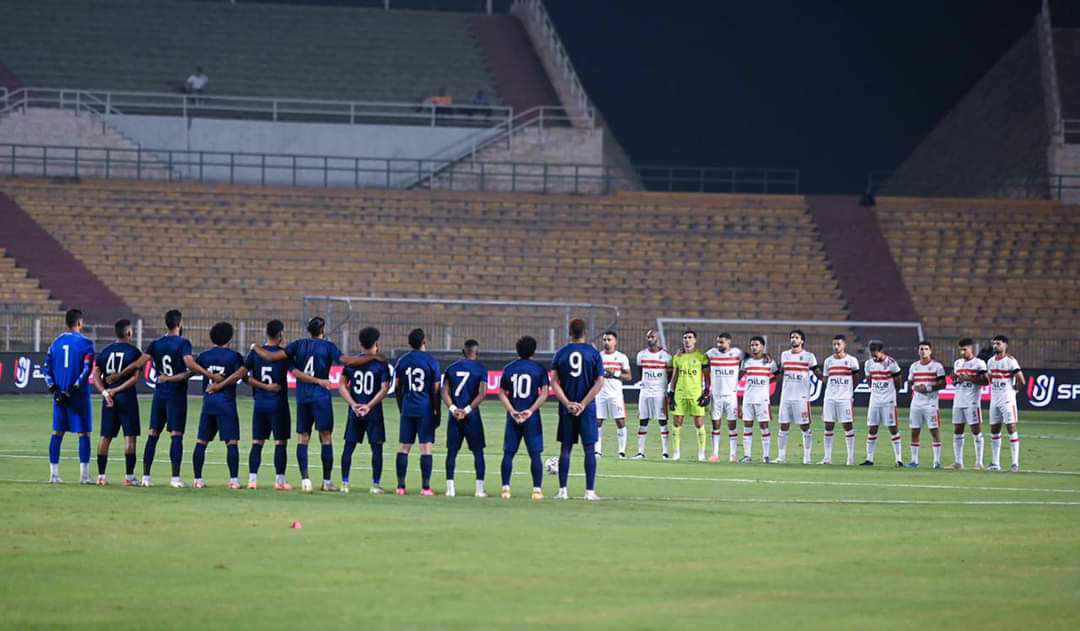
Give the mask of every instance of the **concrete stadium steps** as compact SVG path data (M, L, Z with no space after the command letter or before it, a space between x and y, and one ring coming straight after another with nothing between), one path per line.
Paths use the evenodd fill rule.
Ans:
M516 17L508 15L478 15L469 17L470 27L483 51L498 90L498 94L503 103L520 113L541 106L560 106L560 101L533 47L523 26Z
M459 13L269 4L238 4L168 0L15 0L6 3L0 26L0 59L28 86L148 91L174 90L199 64L206 69L213 94L413 102L430 95L444 85L457 102L468 102L479 88L494 96L496 92L478 44L469 32L467 15Z
M87 267L101 260L100 252L96 256L89 256L85 264L74 256L10 197L0 190L0 245L19 267L23 268L49 290L26 293L32 304L44 311L75 307L82 309L90 321L105 322L132 313L128 306ZM62 218L66 214L59 208L48 209L44 212ZM84 226L72 225L72 235L76 242L81 240L78 233ZM106 270L96 263L103 273L123 275L124 269ZM130 248L133 256L139 256L142 252L129 243L126 247ZM87 223L100 221L100 218L87 217Z
M46 313L59 310L60 302L50 298L49 291L42 288L38 280L29 276L28 271L24 268L17 266L15 260L9 256L4 248L0 248L0 306L7 310L20 310L30 313L42 312Z
M273 189L103 181L69 184L10 179L0 185L82 262L126 272L105 277L110 287L143 315L176 306L188 311L244 317L298 317L303 294L567 301L617 304L627 322L652 323L659 315L691 317L846 319L841 299L802 197L624 194L603 198L428 192Z

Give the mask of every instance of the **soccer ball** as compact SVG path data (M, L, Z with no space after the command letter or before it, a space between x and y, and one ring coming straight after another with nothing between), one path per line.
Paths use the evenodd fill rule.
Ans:
M547 459L544 466L546 472L550 475L556 475L558 472L558 457L553 456Z

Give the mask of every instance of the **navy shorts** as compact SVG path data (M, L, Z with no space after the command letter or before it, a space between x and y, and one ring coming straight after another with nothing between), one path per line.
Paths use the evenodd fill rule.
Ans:
M101 411L101 421L100 436L112 439L116 437L122 428L124 435L128 437L139 436L141 432L140 411L137 401L130 401L122 404L115 400L112 407L103 404Z
M297 411L296 434L311 434L313 426L316 432L332 432L334 428L334 419L332 403L328 400L304 403L297 402Z
M69 405L60 405L54 402L53 431L57 432L92 433L92 420L91 407L89 403L76 402Z
M463 443L467 440L469 450L474 452L484 449L486 445L483 423L479 411L474 409L462 422L455 419L451 413L448 417L447 436L447 450L459 451Z
M596 420L595 408L591 405L579 416L575 416L561 409L558 423L557 436L559 442L565 444L576 444L579 440L584 445L591 445L596 443L598 438L598 432Z
M291 427L291 414L288 405L281 405L275 410L254 410L252 418L252 440L266 440L272 435L275 440L283 441L290 439Z
M150 429L160 433L167 426L169 432L185 432L188 398L186 392L171 395L166 398L160 397L155 394L152 401L151 408Z
M220 434L220 440L225 441L239 440L240 431L238 415L234 413L209 413L203 411L200 418L197 440L208 442L214 440L215 436Z
M418 439L420 443L435 443L435 434L438 423L433 416L429 414L423 417L407 416L402 416L400 420L399 435L399 440L401 444L414 444Z
M345 442L363 443L365 435L370 444L385 444L385 425L383 415L379 413L371 412L366 417L360 418L350 409L345 434Z
M543 452L543 434L540 414L536 413L523 424L518 424L508 416L506 420L503 449L504 454L515 455L523 438L525 443L528 454L537 454Z

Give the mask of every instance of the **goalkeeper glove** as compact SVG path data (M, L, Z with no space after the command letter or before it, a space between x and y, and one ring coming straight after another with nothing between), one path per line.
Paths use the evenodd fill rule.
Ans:
M711 394L706 391L699 398L697 404L702 407L708 406L711 400Z
M674 411L676 407L676 403L674 397L669 395L668 400L668 407L670 411Z

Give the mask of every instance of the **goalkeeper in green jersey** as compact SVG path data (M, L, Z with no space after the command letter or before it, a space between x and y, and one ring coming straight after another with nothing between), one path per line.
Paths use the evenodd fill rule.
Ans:
M692 416L697 433L698 443L698 461L706 461L705 455L707 436L704 421L705 410L710 398L710 381L709 358L696 348L697 335L693 330L686 330L682 337L682 349L673 359L673 377L668 391L674 393L670 398L670 405L673 412L673 439L674 447L673 460L680 460L681 430L685 416Z

